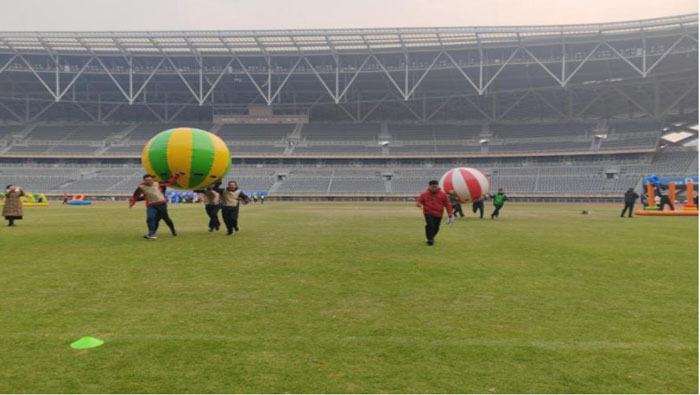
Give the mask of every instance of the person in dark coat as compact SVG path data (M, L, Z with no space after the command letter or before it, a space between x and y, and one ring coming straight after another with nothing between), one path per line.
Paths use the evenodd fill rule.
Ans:
M624 203L625 205L620 217L624 217L626 211L628 211L628 217L633 217L634 206L636 201L640 196L635 192L633 188L629 188L626 192L624 196Z
M462 210L461 203L460 199L459 198L454 190L450 190L447 195L450 200L456 218L457 215L461 216L459 217L464 217L464 214Z
M670 201L669 194L669 188L666 186L662 186L664 185L657 184L656 188L656 192L660 199L659 207L660 211L664 211L665 205L669 205L672 211L675 210L674 205L673 207L673 202Z
M482 199L472 203L472 210L475 215L479 210L480 219L483 219L484 211L484 206L483 199Z
M16 226L14 222L16 220L21 220L23 217L23 209L21 199L25 194L21 188L11 184L6 186L4 198L4 205L2 210L2 214L8 222L8 226L12 227Z

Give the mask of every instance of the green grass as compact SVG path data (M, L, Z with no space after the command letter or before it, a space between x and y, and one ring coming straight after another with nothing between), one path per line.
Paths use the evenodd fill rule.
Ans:
M181 235L173 239L163 224L157 241L145 241L145 211L141 204L129 211L124 203L77 207L28 208L18 227L0 229L0 392L465 392L698 393L698 218L618 218L620 206L506 204L500 220L469 218L442 228L434 247L425 246L421 211L408 204L270 204L242 207L240 234L207 233L203 206L171 205L171 214ZM97 349L74 351L68 345L86 334L102 338L106 343ZM593 209L593 216L580 215L582 208Z

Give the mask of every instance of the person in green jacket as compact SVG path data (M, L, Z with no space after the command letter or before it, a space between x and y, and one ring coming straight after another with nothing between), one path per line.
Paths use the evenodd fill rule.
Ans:
M497 195L489 195L489 197L493 199L493 204L495 208L492 214L491 215L491 219L494 219L494 217L498 217L501 209L506 201L510 199L506 196L503 189L499 187Z
M450 190L447 195L450 200L455 216L456 217L458 213L460 217L464 217L464 215L461 206L461 202L459 198L454 190Z

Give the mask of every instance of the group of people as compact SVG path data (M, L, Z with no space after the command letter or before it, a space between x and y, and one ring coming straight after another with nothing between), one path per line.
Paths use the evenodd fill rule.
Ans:
M221 188L221 183L220 181L202 190L194 191L205 195L205 210L209 218L209 232L219 231L221 223L218 216L219 211L221 211L223 220L227 230L227 235L232 235L234 231L239 231L238 222L239 209L241 201L245 204L249 203L251 200L244 192L239 189L235 181L228 182L226 188Z
M250 197L240 190L235 181L229 181L224 189L220 181L204 189L193 191L204 195L206 213L209 219L208 227L210 232L219 231L221 226L219 215L220 211L228 236L239 231L238 221L240 203L246 204L259 199L260 203L264 202L264 195ZM147 221L148 232L143 238L154 240L161 220L165 222L174 237L178 234L167 210L166 188L177 180L181 173L164 182L157 182L152 175L146 174L132 195L129 201L129 208L133 207L137 201L145 201L147 209ZM444 210L448 215L448 223L452 223L457 216L464 217L461 200L453 189L446 193L440 189L438 181L431 180L426 190L420 194L416 204L422 208L426 224L425 233L428 245L433 245L442 221ZM10 227L16 226L14 221L23 219L23 211L21 199L25 194L21 188L11 184L6 186L4 193L4 204L2 212ZM620 215L632 217L636 200L641 197L630 187L624 195L624 207ZM500 187L497 194L487 196L492 199L494 208L490 219L498 218L501 210L508 198ZM659 200L658 206L662 211L667 204L674 211L674 206L669 197L668 187L655 185L656 196ZM484 211L484 199L472 202L472 212L483 219ZM63 195L63 204L67 202L67 195ZM697 195L694 199L697 205ZM644 196L641 196L644 204Z
M456 215L464 216L461 205L461 200L457 195L453 189L446 193L440 189L439 184L437 180L431 180L426 190L422 192L417 201L417 206L422 208L426 224L424 228L428 246L432 246L435 242L435 237L439 231L440 225L442 221L444 211L447 211L448 217L447 222L449 224L453 222ZM501 210L508 198L505 194L503 189L499 188L497 194L493 195L490 194L487 196L493 200L494 210L491 215L491 219L498 218ZM480 218L483 219L484 206L483 199L472 203L472 210L475 215L478 210L480 213Z
M265 196L266 195L254 193L250 196L252 203L258 203L258 201L262 204L264 204Z
M227 230L227 235L232 235L234 231L239 231L238 218L240 202L247 204L251 199L239 189L235 181L230 181L225 188L221 188L221 181L203 190L194 191L205 194L205 209L209 219L209 232L218 231L221 225L218 215L220 210ZM168 213L167 206L167 200L165 196L166 188L178 179L181 174L177 174L165 182L160 183L155 180L151 174L143 175L143 180L134 192L129 202L129 208L133 207L137 201L144 200L147 208L147 219L148 233L143 238L155 240L160 221L163 220L169 228L173 236L177 235L174 224Z
M491 219L498 218L501 209L508 198L504 193L501 187L496 195L488 195L489 198L493 199L494 209L491 215ZM461 200L453 189L446 193L454 210L455 218L458 214L461 219L464 215L461 205ZM474 215L479 211L480 219L483 219L484 213L484 203L482 199L472 202L472 211Z
M653 189L654 191L654 200L653 204L660 210L663 211L667 205L672 211L675 210L674 203L670 198L670 194L669 187L661 184L655 184ZM630 219L633 215L634 207L637 199L641 198L641 203L645 206L650 205L645 194L640 195L635 192L634 188L629 188L624 195L624 207L619 217L625 217L625 213ZM698 197L696 193L693 197L693 201L696 206L698 205Z

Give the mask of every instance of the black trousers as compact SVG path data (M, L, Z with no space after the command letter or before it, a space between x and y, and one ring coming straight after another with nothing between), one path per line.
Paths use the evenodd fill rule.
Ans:
M663 211L665 207L665 205L669 205L671 209L671 210L675 210L675 209L673 205L668 196L661 196L660 205L660 210Z
M206 205L205 208L207 214L209 218L209 229L211 230L220 228L220 222L218 216L219 210L220 212L221 206L219 205Z
M464 217L464 213L463 213L461 204L458 203L453 206L453 208L455 216L459 213L460 217Z
M501 209L503 206L503 204L499 205L495 205L494 203L494 208L495 208L492 214L491 215L492 219L494 217L498 217Z
M440 225L442 221L442 216L438 217L425 214L424 215L426 223L425 230L427 240L433 240L439 231Z
M477 202L473 202L472 207L473 214L474 212L475 214L478 210L480 213L480 218L483 218L484 212L484 208L483 201L479 201Z
M634 210L634 207L635 203L633 202L631 203L625 203L624 209L623 210L621 214L621 218L622 217L624 216L626 211L628 211L628 216L631 217Z
M170 219L167 208L167 204L163 204L161 205L151 206L147 208L147 223L149 231L149 235L154 236L156 233L159 226L160 220L163 220L169 228L173 236L176 232L173 221Z
M238 221L239 207L223 206L222 209L222 216L228 232L231 233L233 230L238 231Z

